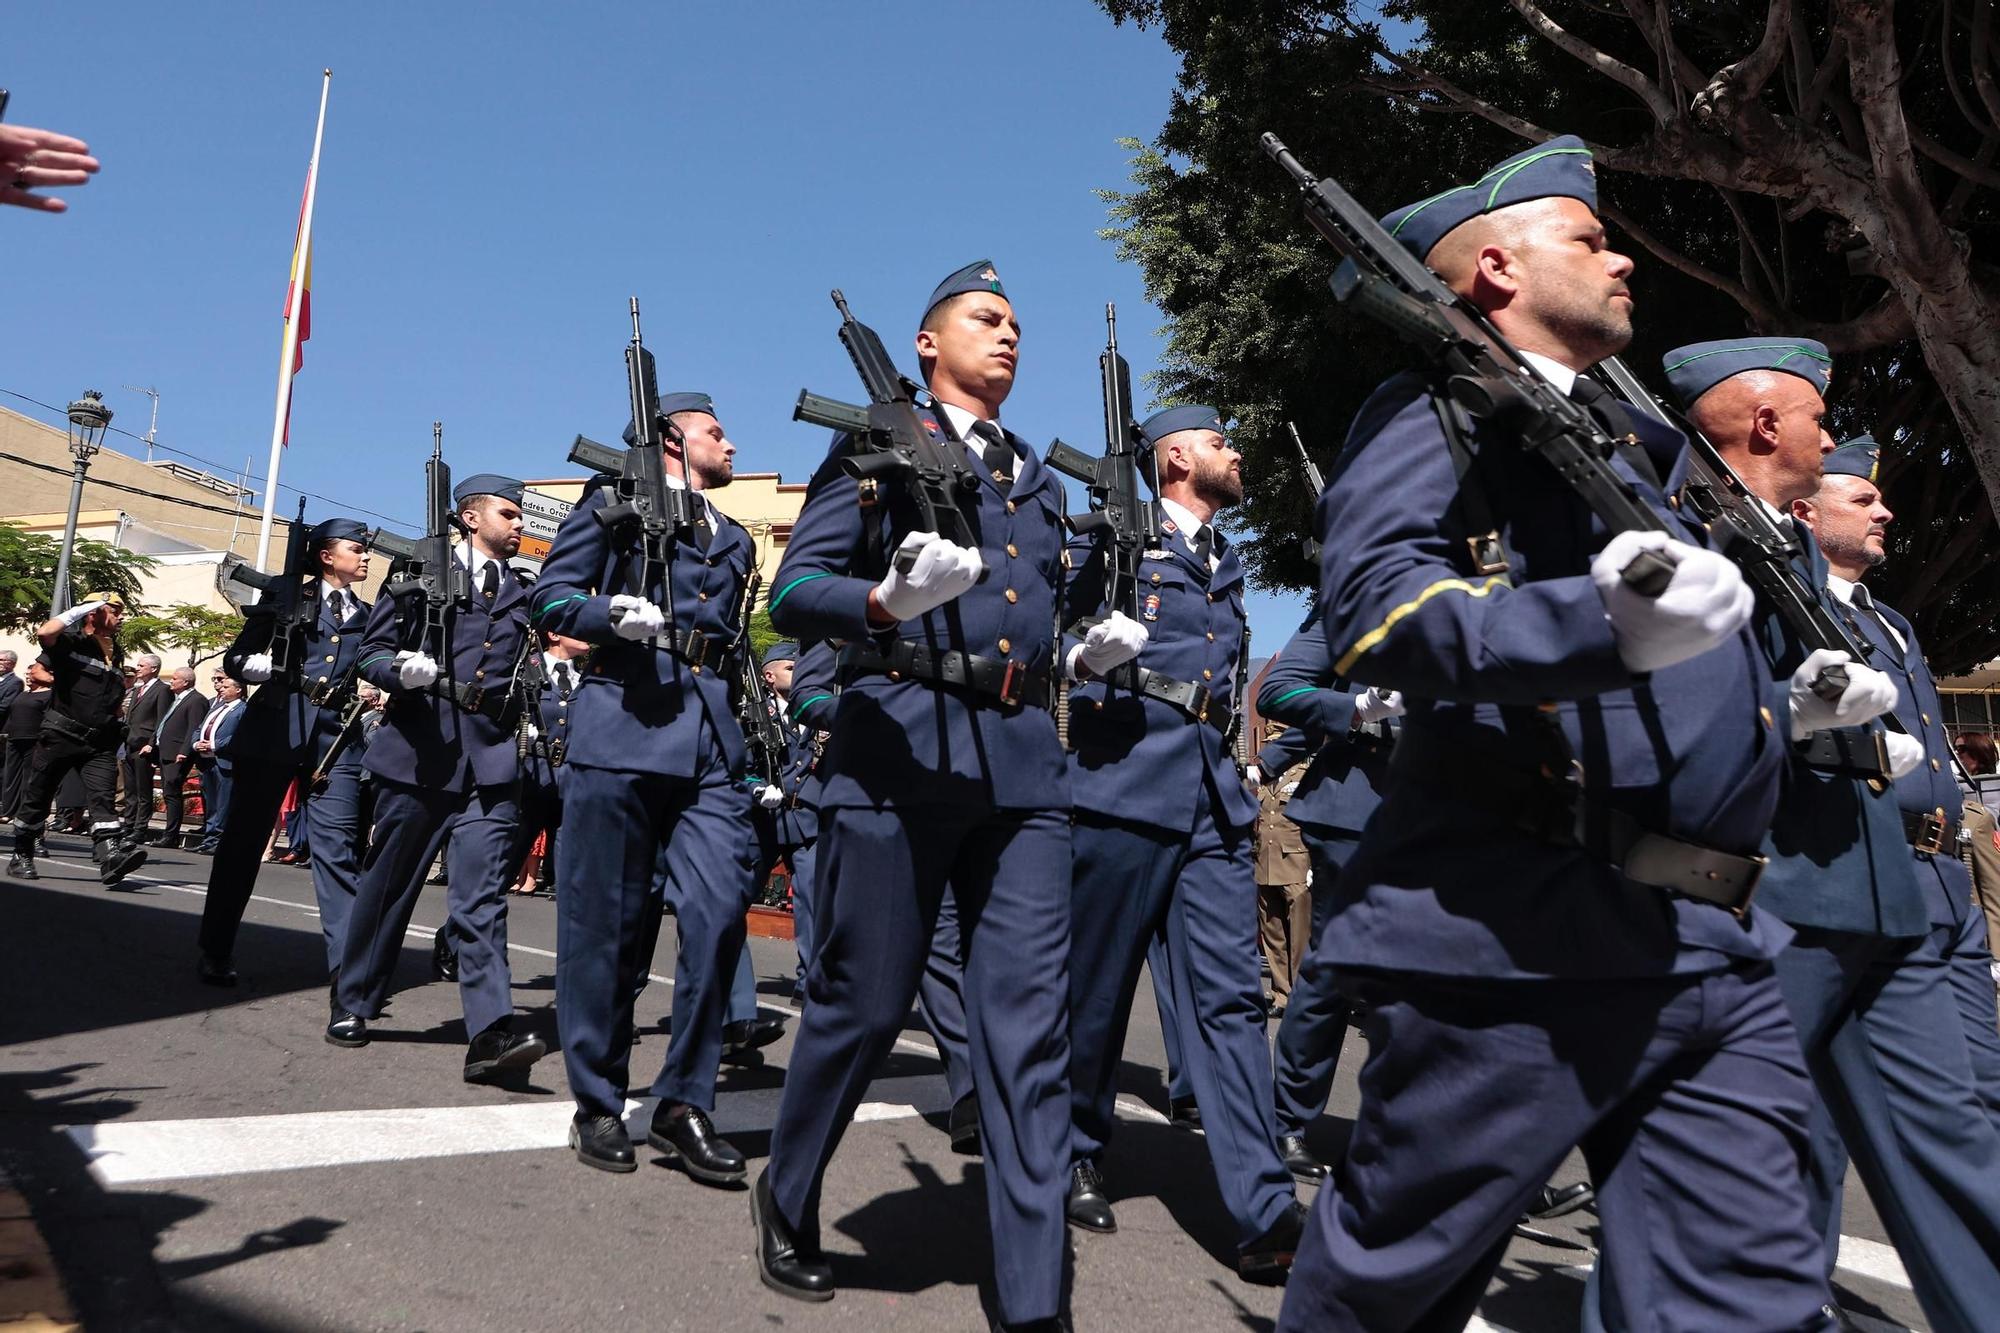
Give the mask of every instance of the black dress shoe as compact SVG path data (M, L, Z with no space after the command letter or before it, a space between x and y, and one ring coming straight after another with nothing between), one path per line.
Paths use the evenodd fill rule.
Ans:
M569 1128L568 1140L579 1161L588 1166L612 1173L628 1173L636 1171L636 1158L632 1144L620 1118L610 1115L590 1115L578 1111Z
M346 1048L357 1048L368 1044L369 1036L365 1019L344 1010L336 1003L332 1009L332 1015L324 1035L327 1043Z
M489 1083L497 1081L510 1071L526 1070L547 1053L546 1043L537 1035L515 1033L507 1028L504 1021L478 1034L469 1044L464 1064L463 1079L469 1083Z
M747 1170L744 1156L727 1141L715 1133L706 1113L699 1108L663 1100L654 1111L647 1137L648 1144L666 1155L670 1163L678 1165L696 1180L719 1185L740 1184L746 1179Z
M1315 1157L1307 1147L1303 1135L1289 1134L1280 1136L1278 1143L1280 1154L1287 1168L1296 1180L1307 1183L1317 1184L1329 1174L1328 1166Z
M100 881L107 887L114 885L146 863L149 855L144 847L135 843L119 844L108 850L100 868Z
M436 934L432 957L432 969L436 980L455 983L458 979L458 960L456 952L451 945L449 937L443 929Z
M781 1017L760 1015L754 1018L726 1024L723 1029L723 1057L743 1054L774 1043L784 1035L785 1021Z
M38 880L39 876L32 857L16 854L9 861L7 871L9 877L20 880Z
M198 956L196 972L199 981L208 985L220 987L235 987L238 983L238 976L229 958L215 956L204 952Z
M803 1251L772 1203L767 1171L751 1190L751 1211L757 1234L757 1260L761 1281L773 1290L795 1299L816 1302L829 1301L835 1293L830 1268L817 1250Z
M1087 1161L1074 1165L1068 1191L1065 1212L1068 1224L1084 1230L1101 1234L1115 1233L1117 1229L1116 1219L1104 1190L1102 1177L1094 1163Z
M979 1110L975 1094L969 1093L957 1100L949 1112L947 1125L951 1149L961 1155L979 1156L981 1152Z
M1577 1211L1594 1200L1594 1191L1590 1183L1578 1182L1564 1187L1545 1185L1531 1202L1527 1212L1527 1217L1538 1220L1548 1220Z
M989 1325L993 1333L1072 1333L1072 1326L1068 1320L1060 1315L1048 1318L1014 1323L1009 1323L996 1320Z
M1294 1200L1268 1231L1239 1252L1238 1272L1245 1280L1271 1285L1282 1283L1294 1260L1308 1216L1306 1205Z
M1204 1132L1201 1112L1195 1098L1191 1097L1170 1098L1169 1107L1169 1118L1171 1126L1199 1133Z

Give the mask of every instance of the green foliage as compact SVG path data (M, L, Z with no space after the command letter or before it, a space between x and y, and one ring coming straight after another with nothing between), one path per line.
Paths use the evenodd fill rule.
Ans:
M748 627L751 646L754 653L759 657L770 644L778 641L783 637L772 625L768 607L761 606L751 614Z
M120 639L128 648L147 651L184 650L187 656L185 665L192 667L224 651L234 640L243 625L243 616L233 611L220 611L196 604L178 603L158 613L128 616L121 628Z
M48 619L61 546L60 537L28 532L15 524L0 522L0 628L30 631ZM126 599L129 609L136 610L141 576L155 568L151 559L100 541L79 539L73 552L70 573L72 605L90 592L106 590L118 591Z
M1301 551L1311 509L1284 423L1292 419L1330 480L1348 424L1375 385L1412 359L1385 331L1342 309L1326 287L1337 257L1304 223L1290 183L1258 150L1259 133L1275 131L1310 168L1336 179L1377 214L1468 179L1522 147L1523 140L1421 86L1422 74L1545 128L1615 145L1647 141L1653 122L1629 93L1531 33L1512 9L1489 0L1392 0L1385 5L1299 0L1097 0L1116 21L1158 29L1183 62L1169 115L1151 144L1133 140L1129 187L1103 193L1111 220L1103 235L1144 272L1149 297L1166 314L1168 342L1151 386L1160 400L1213 402L1238 423L1233 441L1245 456L1246 504L1237 517L1264 539L1238 545L1258 586L1311 588L1317 575ZM1813 331L1842 345L1829 426L1837 438L1868 431L1885 445L1883 485L1894 510L1892 562L1870 582L1915 621L1936 669L1952 671L2000 654L2000 537L1968 447L1909 334L1871 337L1887 289L1843 221L1810 206L1642 171L1599 169L1613 242L1636 258L1637 336L1626 360L1657 385L1660 353L1681 343L1753 332ZM1907 112L1912 122L1968 156L1978 149L1954 128L1936 59L1940 31L1920 6L1905 6ZM1693 62L1710 73L1755 47L1765 6L1672 6L1678 39ZM1555 0L1548 12L1580 37L1649 73L1657 64L1618 6ZM1979 249L2000 247L1993 193L1960 188L1953 220ZM1830 40L1826 4L1801 3L1801 43L1824 52ZM1688 270L1727 275L1736 296ZM1797 96L1784 71L1767 97ZM1647 243L1616 223L1620 217L1645 228Z

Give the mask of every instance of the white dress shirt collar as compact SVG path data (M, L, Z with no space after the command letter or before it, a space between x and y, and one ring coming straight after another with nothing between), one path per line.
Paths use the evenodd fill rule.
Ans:
M973 427L983 420L1005 436L1005 430L996 419L983 419L970 410L954 404L939 401L937 405L948 421L953 431L972 455L983 473L985 469L983 454L984 446L973 433ZM1015 453L1009 466L1010 475L1018 473L1019 457Z
M1829 589L1838 600L1857 609L1866 607L1871 608L1877 605L1866 588L1855 582L1829 572L1827 579ZM1875 614L1876 618L1894 641L1900 651L1907 652L1907 643L1902 634L1877 610ZM1858 587L1860 597L1855 596Z
M1195 552L1195 539L1203 522L1179 503L1162 497L1158 503L1163 517L1172 521L1184 545L1191 555ZM1209 569L1212 574L1219 565L1220 559L1211 523L1211 538L1209 556Z
M1523 349L1520 354L1527 361L1555 388L1566 396L1570 394L1578 377L1579 372L1548 356Z

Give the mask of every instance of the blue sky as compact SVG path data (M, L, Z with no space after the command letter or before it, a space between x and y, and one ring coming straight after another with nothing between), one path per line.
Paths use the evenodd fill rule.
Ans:
M1094 452L1102 446L1097 370L1103 302L1118 302L1122 344L1137 376L1152 368L1160 342L1138 271L1117 261L1094 188L1123 186L1128 158L1119 136L1151 137L1167 112L1177 64L1157 33L1115 28L1088 0L1023 0L1019 3L530 4L500 3L188 6L151 4L45 5L12 13L0 84L13 90L9 119L84 136L105 166L59 218L11 210L0 220L8 316L0 325L0 389L56 405L97 386L135 436L146 430L149 401L126 384L160 389L160 443L235 470L268 450L284 282L324 65L334 71L317 209L313 322L281 482L414 523L434 417L456 470L559 476L574 432L614 440L625 419L626 296L638 294L665 388L713 393L745 468L803 480L825 447L822 433L789 421L798 388L856 396L827 291L837 285L901 358L930 286L966 261L992 257L1024 322L1022 375L1004 416L1038 444L1056 434ZM1259 650L1271 652L1298 622L1301 598L1252 595Z

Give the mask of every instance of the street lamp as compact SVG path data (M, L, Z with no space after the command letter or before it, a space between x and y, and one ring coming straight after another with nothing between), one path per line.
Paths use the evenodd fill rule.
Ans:
M51 615L67 610L70 603L70 566L74 547L85 478L90 460L100 448L102 437L114 413L103 402L99 391L92 389L68 405L69 449L75 459L68 514L51 601Z

